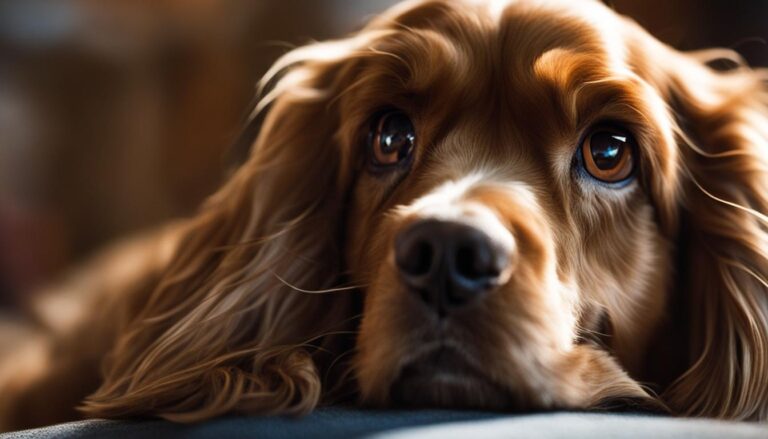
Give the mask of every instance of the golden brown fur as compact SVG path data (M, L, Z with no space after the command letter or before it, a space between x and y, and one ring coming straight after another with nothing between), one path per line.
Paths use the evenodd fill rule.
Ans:
M411 1L388 11L351 38L298 48L281 59L264 80L266 95L255 112L265 118L248 161L195 217L107 254L57 290L69 290L80 305L71 315L51 306L56 294L39 302L40 335L25 346L26 356L12 355L0 371L0 424L5 429L75 418L75 405L87 417L157 416L187 423L230 412L253 414L305 414L319 405L343 400L378 405L421 403L391 390L402 368L436 343L447 342L483 373L470 388L423 388L428 405L498 409L611 408L623 400L681 415L768 421L768 172L768 118L765 73L740 66L724 73L710 69L707 61L732 54L718 51L682 54L656 41L631 21L590 0L433 1ZM447 328L401 287L392 256L392 240L409 224L431 216L473 223L514 248L504 284L475 307L452 317ZM572 158L581 132L606 119L629 128L638 142L638 180L620 189L599 188L574 174ZM364 141L372 114L393 106L410 114L419 135L412 168L402 176L374 175L366 171Z

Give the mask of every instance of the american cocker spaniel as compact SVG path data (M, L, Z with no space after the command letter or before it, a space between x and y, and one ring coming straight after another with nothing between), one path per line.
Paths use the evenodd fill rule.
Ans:
M473 408L506 411L553 409L650 409L678 415L768 421L768 96L765 72L746 67L728 50L681 53L657 41L633 22L593 0L416 0L397 5L348 38L300 47L281 58L262 80L263 97L253 112L255 138L249 159L195 217L117 246L42 297L35 307L40 327L22 350L4 359L0 377L0 419L4 429L76 418L154 416L186 423L224 414L305 414L322 405ZM712 68L712 61L730 59L729 68Z

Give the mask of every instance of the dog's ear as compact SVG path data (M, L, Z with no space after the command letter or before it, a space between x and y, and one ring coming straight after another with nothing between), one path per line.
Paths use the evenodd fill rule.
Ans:
M678 271L682 308L686 316L672 316L686 322L689 354L687 371L673 383L664 396L673 409L682 414L735 419L768 419L768 268L768 111L767 72L739 65L734 54L721 50L686 54L664 49L648 51L660 55L654 58L651 69L664 70L655 77L676 119L678 144L677 171L679 175L677 193L680 217L678 238L680 265ZM734 64L729 71L710 68L713 63ZM721 60L724 54L732 61Z
M249 159L223 188L208 201L201 212L179 231L179 246L159 282L136 317L126 326L104 365L104 384L84 402L83 411L90 416L111 417L154 415L178 421L193 421L232 411L252 413L305 413L320 401L321 379L336 358L338 334L349 328L351 291L316 291L335 288L340 280L340 243L345 197L352 175L349 157L334 137L340 121L333 99L336 88L344 85L346 58L362 40L358 38L304 47L287 54L266 77L272 84L256 111L266 113Z

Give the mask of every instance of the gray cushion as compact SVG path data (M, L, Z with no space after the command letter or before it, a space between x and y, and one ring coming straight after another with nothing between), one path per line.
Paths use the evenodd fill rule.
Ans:
M585 413L550 413L519 415L505 415L489 413L438 411L368 411L333 408L320 410L306 417L298 419L279 417L266 418L252 417L228 417L194 425L180 425L157 420L137 421L118 421L94 420L70 423L2 435L3 438L60 438L79 437L131 438L154 437L169 439L178 437L191 438L312 438L379 437L391 439L417 438L530 438L557 438L561 437L590 438L600 437L665 439L670 438L768 438L768 424L735 423L638 415Z

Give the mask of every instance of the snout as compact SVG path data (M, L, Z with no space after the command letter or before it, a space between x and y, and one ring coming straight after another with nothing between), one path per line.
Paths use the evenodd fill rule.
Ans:
M410 293L416 294L426 304L441 316L479 300L500 285L510 260L510 249L496 241L483 230L476 226L450 220L424 219L411 224L399 233L395 241L395 261L402 281Z
M553 235L534 194L523 184L495 184L468 178L461 181L444 185L407 205L392 210L370 247L372 256L385 257L373 263L378 269L367 291L355 365L363 401L373 404L434 407L517 408L553 406L558 398L558 390L543 389L556 369L559 352L567 352L573 337L574 315L570 290L564 291L557 277Z

